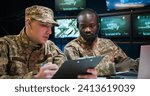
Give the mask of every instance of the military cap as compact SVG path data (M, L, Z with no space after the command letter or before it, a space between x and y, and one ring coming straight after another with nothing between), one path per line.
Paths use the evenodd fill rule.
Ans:
M51 23L55 25L59 25L58 24L55 20L54 22L54 14L52 10L50 8L38 5L34 5L32 6L31 6L27 8L26 7L25 14L26 18L34 19L41 22L46 23Z

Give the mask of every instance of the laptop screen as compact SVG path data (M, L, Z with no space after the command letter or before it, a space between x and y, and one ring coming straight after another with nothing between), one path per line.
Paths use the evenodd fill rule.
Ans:
M150 79L150 45L143 45L141 46L140 57L140 61L138 75L138 79Z

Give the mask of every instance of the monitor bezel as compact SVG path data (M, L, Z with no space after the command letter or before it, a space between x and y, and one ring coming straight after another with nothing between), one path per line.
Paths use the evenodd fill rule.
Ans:
M133 13L132 17L132 21L133 35L134 40L135 39L139 39L137 38L142 39L146 39L144 40L149 39L150 39L150 35L145 36L143 35L139 35L138 32L136 25L136 17L139 16L149 15L150 17L150 13L146 12L142 12L138 13Z
M85 9L87 4L86 5L87 1L85 0L81 0L81 2L84 2L83 8L80 8L72 10L65 10L58 8L59 6L59 2L58 1L60 0L55 0L55 10L56 12L60 12L64 11L62 12L75 11L80 11L84 9Z
M113 5L114 5L114 8L109 8L109 4L108 6L109 2L109 0L106 0L106 3L107 11L111 11L124 10L133 10L144 9L146 7L150 8L150 3L143 3L145 2L141 3L141 5L139 6L135 6L135 5L134 3L132 7L131 5L129 6L128 4L128 7L121 8L117 9L115 6L115 2ZM111 2L110 0L111 4L113 3ZM126 4L128 3L123 3ZM123 6L122 4L121 6ZM135 1L135 3L136 3L136 2ZM143 7L142 5L143 4Z
M119 38L124 39L130 39L131 37L131 13L127 12L123 13L115 13L103 14L99 15L99 20L100 28L99 33L99 37L105 38L116 39L121 39ZM125 36L121 35L110 36L102 35L101 32L101 27L100 20L101 22L101 17L116 17L117 16L124 16L128 17L128 20L127 21L129 25L128 24L129 28L127 29L128 31L128 35L123 35Z

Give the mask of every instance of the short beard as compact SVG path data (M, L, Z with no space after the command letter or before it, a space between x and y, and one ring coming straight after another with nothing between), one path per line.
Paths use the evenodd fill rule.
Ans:
M94 33L87 34L86 32L80 32L80 33L82 37L86 42L89 46L90 45L95 41L98 36L98 32Z

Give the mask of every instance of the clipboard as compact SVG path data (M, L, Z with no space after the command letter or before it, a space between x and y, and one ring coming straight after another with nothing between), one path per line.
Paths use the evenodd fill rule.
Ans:
M88 68L95 68L100 62L103 58L105 56L97 56L95 57L91 56L93 57L88 57L82 58L75 60L71 60L65 61L56 73L52 78L53 79L77 79L77 75L82 74L90 74L86 72Z

